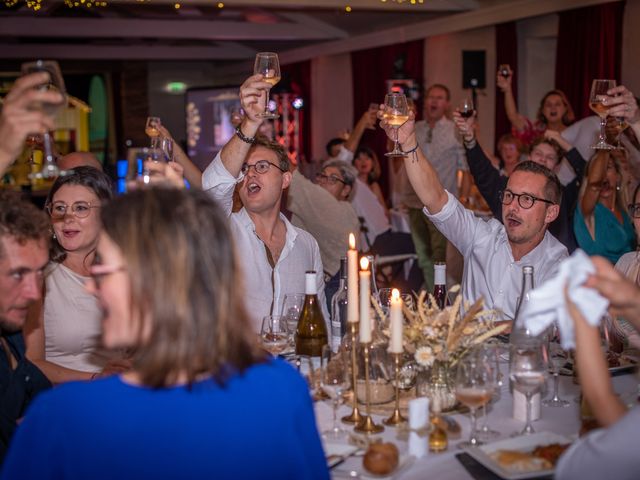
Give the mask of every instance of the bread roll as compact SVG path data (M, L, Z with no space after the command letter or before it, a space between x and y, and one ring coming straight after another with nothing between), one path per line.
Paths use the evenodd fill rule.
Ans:
M371 473L379 475L387 475L397 468L399 461L399 452L396 446L392 443L375 443L370 445L363 459L363 465L365 469Z

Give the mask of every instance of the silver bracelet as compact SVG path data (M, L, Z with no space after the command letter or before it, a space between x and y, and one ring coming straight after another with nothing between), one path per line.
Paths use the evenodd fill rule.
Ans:
M248 144L253 144L255 141L255 136L253 137L249 137L245 136L241 130L241 129L240 125L238 125L235 130L235 132L239 139Z

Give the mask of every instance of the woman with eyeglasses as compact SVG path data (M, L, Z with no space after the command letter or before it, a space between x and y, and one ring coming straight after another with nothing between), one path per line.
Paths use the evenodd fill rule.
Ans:
M87 380L121 371L128 363L106 353L99 345L101 310L94 296L83 288L89 277L89 269L93 262L101 226L99 217L102 206L112 198L112 183L107 175L93 167L83 166L72 170L70 174L58 178L53 185L46 201L46 209L50 216L52 233L51 262L45 274L44 301L30 312L24 332L27 349L27 357L42 370L53 384L74 380Z
M609 150L598 150L586 166L584 179L580 188L578 200L573 221L574 232L579 246L590 255L599 255L608 259L614 265L622 255L633 250L636 244L634 228L626 211L627 204L624 189L620 189L622 179L620 168Z
M26 478L105 479L214 479L329 479L329 475L306 382L286 361L269 356L259 345L247 313L238 258L227 216L205 192L153 187L139 190L118 198L101 208L102 229L97 248L99 263L92 266L89 290L96 294L103 311L103 342L109 349L132 349L132 370L92 382L72 382L38 397L22 422L9 450L0 479Z

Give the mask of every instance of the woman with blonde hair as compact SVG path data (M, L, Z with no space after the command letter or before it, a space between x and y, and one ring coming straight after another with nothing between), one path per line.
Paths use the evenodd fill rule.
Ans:
M91 267L89 289L96 294L103 311L103 342L107 348L132 350L132 369L124 374L94 381L67 383L38 398L26 415L9 450L0 478L29 478L102 479L125 478L228 478L329 479L328 470L315 422L311 400L305 380L286 362L270 357L260 348L244 308L242 281L230 229L226 216L204 192L153 187L133 192L101 207L102 228L97 249L97 262Z

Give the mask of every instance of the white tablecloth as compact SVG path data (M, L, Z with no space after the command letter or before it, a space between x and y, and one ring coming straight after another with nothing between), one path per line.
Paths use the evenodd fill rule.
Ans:
M394 478L399 480L420 479L455 480L474 479L454 456L463 451L456 447L458 443L468 439L470 426L468 415L454 414L453 418L461 425L462 433L459 439L449 440L449 449L445 452L437 454L427 452L425 456L416 460L411 466L399 472ZM570 406L563 408L541 406L541 419L533 423L537 432L550 431L567 436L577 436L580 426L579 405L575 400L580 395L580 387L572 383L572 377L561 376L559 393L562 398L570 401ZM512 397L508 390L508 380L501 390L501 398L490 407L488 417L489 426L502 434L497 440L507 438L516 431L523 430L523 422L512 419ZM634 391L637 396L638 382L636 375L627 374L613 378L614 389L623 396L630 396ZM331 471L333 479L349 478L350 470L363 472L362 457L351 457ZM327 402L316 402L316 417L320 431L330 428L332 420L331 405ZM398 447L402 456L407 454L407 441L397 439L396 428L386 427L382 434L374 436L395 443ZM351 412L351 408L347 406L340 406L339 418ZM382 417L374 416L375 421L381 424ZM550 396L552 384L550 377L548 387ZM340 423L347 431L353 427ZM482 426L482 419L478 418L478 427ZM507 367L503 364L502 369Z

